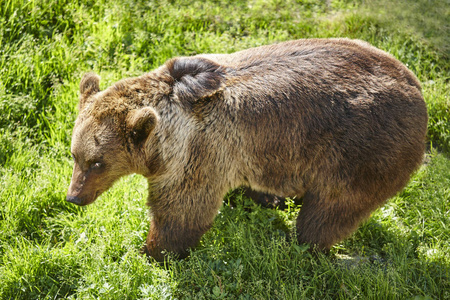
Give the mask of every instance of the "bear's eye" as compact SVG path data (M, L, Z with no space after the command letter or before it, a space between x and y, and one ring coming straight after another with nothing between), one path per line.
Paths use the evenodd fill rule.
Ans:
M72 156L73 161L75 162L76 160L75 156L73 155L75 154L71 154Z
M96 163L92 163L90 167L92 169L98 169L102 167L103 165L103 164L99 162L94 162Z

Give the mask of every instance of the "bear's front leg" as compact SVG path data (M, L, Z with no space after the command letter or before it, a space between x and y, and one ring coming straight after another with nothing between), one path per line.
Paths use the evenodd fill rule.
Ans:
M170 183L164 180L158 180L149 181L149 189L150 191L147 204L150 208L151 216L151 221L146 243L142 250L147 255L153 257L156 261L161 262L166 258L168 252L175 254L179 258L183 258L189 255L189 249L197 246L203 234L210 229L219 210L223 201L223 196L229 188L224 186L222 182L216 180L211 176L201 176L197 174L194 181L192 175L181 178L170 177L171 181Z
M159 262L163 262L168 252L174 253L179 258L185 258L189 253L189 249L195 247L204 233L211 227L211 224L201 225L188 222L182 223L176 220L168 221L167 220L161 221L154 217L151 222L149 232L146 240L146 244L142 250L145 254L152 257Z

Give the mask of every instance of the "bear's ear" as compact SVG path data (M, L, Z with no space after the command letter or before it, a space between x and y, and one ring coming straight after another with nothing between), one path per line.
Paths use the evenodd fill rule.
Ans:
M177 96L182 101L187 101L192 104L199 99L211 96L221 90L225 85L225 77L226 75L224 67L206 58L193 57L191 58L186 57L184 58L175 58L168 61L166 65L173 80L173 94Z
M81 110L85 105L90 96L91 96L99 92L100 92L99 84L100 78L99 76L93 73L86 73L82 78L80 84L80 93L79 110Z
M140 143L146 140L149 135L155 127L159 119L157 114L155 110L149 107L144 107L144 108L133 110L128 113L126 122L130 132L131 136L135 143Z

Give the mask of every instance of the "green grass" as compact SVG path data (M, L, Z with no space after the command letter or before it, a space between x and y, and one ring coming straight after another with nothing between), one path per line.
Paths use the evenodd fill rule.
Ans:
M449 23L450 6L447 1L400 1L393 5L387 0L369 1L336 0L332 1L263 1L259 0L219 1L173 1L37 0L32 1L6 0L0 3L0 201L0 299L55 299L59 298L140 299L336 299L450 299L450 152ZM298 206L285 211L263 209L237 193L228 195L214 225L188 259L163 265L152 264L139 254L149 226L146 204L147 191L145 178L135 175L124 178L92 205L82 208L66 203L65 197L72 170L69 148L72 127L76 116L78 84L83 73L92 70L101 75L103 88L120 79L152 70L173 56L210 52L230 52L279 41L310 37L346 37L363 39L391 53L408 66L421 80L430 118L428 135L430 147L426 162L414 176L407 188L374 214L353 236L334 247L329 255L312 256L291 238ZM226 204L232 198L236 206Z

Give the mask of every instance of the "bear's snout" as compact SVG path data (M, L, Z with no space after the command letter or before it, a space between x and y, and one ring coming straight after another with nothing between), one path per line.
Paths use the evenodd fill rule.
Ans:
M78 164L75 164L74 168L71 182L66 197L66 201L80 206L84 206L90 204L96 200L96 199L101 193L100 188L98 182L98 175L94 174L91 170L87 171L83 171Z
M69 202L80 206L84 205L84 203L83 199L80 198L75 196L67 196L65 200Z

